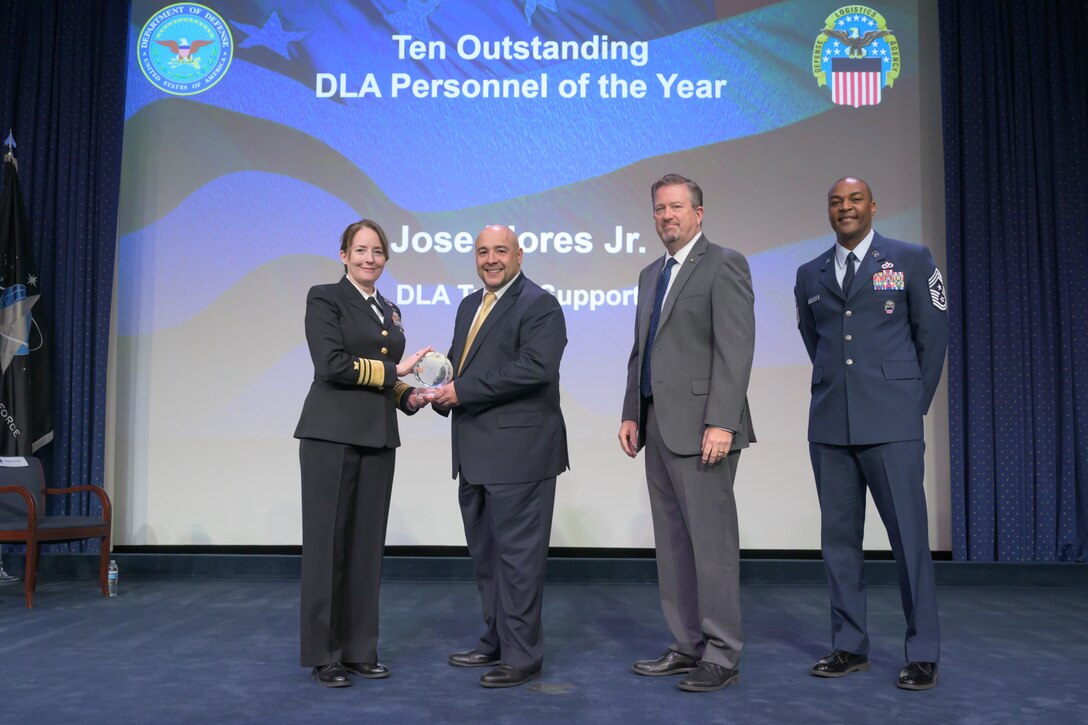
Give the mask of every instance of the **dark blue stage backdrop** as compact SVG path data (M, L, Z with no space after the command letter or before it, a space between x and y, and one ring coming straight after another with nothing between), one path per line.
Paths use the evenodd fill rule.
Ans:
M20 335L28 322L31 331L25 345L18 345L10 365L31 365L31 395L36 405L32 447L43 460L49 482L62 487L70 483L103 485L106 461L107 373L116 243L126 65L128 3L113 0L0 2L0 140L11 130L17 143L18 171L26 207L29 246L22 271L4 268L2 313L10 323L12 314L30 313L17 324ZM89 513L97 508L97 498L85 494L54 498L49 504L72 513ZM38 381L39 356L51 351L52 373ZM39 406L51 387L52 403ZM10 351L11 338L5 338L0 350ZM51 430L52 444L38 447ZM30 257L36 262L36 269L24 268ZM11 374L6 351L0 359Z
M1088 3L1016 0L1001 2L964 1L940 2L942 77L943 88L951 331L949 382L954 555L959 559L1010 561L1085 561L1088 557L1088 288L1084 272L1088 267L1088 169L1088 72L1083 55L1083 40L1088 32Z

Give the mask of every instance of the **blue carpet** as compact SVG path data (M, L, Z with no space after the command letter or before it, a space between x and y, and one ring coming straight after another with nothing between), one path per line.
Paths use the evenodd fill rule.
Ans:
M643 678L629 672L633 659L657 656L668 643L654 584L622 583L548 583L545 596L546 654L544 676L524 687L486 691L476 683L483 670L448 667L447 653L472 647L481 627L475 586L469 582L394 581L383 584L381 661L391 667L392 677L335 690L318 687L297 663L297 581L286 579L129 579L121 581L120 597L107 601L89 580L40 580L34 610L24 609L20 583L0 586L0 721L8 723L370 723L987 723L1088 723L1085 665L1088 660L1088 600L1082 589L941 587L940 600L944 640L939 687L929 692L904 692L893 685L902 660L902 619L896 587L870 588L871 671L832 681L811 677L806 669L827 650L829 620L826 589L819 586L754 585L743 588L746 636L740 684L716 693L684 693L675 688L677 678Z

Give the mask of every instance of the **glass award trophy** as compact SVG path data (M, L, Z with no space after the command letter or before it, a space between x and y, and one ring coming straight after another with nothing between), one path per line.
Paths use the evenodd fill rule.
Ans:
M424 355L416 365L414 376L423 388L431 389L443 386L452 380L454 371L451 361L443 354L432 351Z

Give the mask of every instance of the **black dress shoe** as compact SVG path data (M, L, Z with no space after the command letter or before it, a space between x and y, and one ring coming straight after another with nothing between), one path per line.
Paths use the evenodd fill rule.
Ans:
M512 666L503 664L493 669L481 677L480 684L486 688L500 688L518 686L539 675L540 671L528 672Z
M638 674L646 676L661 676L690 673L695 669L698 663L698 659L675 651L670 649L657 659L636 661L632 666L633 671Z
M927 662L910 662L900 670L897 682L897 687L908 690L924 690L931 689L937 685L938 671L937 663Z
M448 661L450 665L461 667L473 667L492 666L498 664L499 660L498 655L491 655L475 650L471 650L467 652L453 653L448 656Z
M333 663L331 664L314 667L312 671L312 678L324 687L346 687L352 684L347 672L340 663Z
M678 683L678 687L682 690L693 692L703 692L719 690L739 682L739 669L731 669L706 661L699 661L696 669Z
M842 677L852 672L858 671L863 672L869 670L869 664L867 655L855 654L844 650L836 649L816 662L810 670L810 674L820 677Z
M362 678L371 679L379 679L388 677L391 673L386 666L379 663L357 663L345 662L343 665L344 669Z

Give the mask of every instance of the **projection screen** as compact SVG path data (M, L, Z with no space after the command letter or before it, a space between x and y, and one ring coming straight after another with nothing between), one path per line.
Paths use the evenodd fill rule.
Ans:
M826 213L826 189L843 174L867 178L879 204L874 226L884 235L929 244L943 261L943 241L933 235L932 148L922 142L934 112L924 99L937 91L933 41L922 54L917 1L887 0L874 3L557 0L357 0L353 2L210 0L203 4L135 1L132 5L112 366L115 540L128 545L289 545L301 542L298 448L292 434L313 373L302 327L307 288L339 279L338 234L354 219L370 217L385 227L394 250L377 288L401 307L410 351L426 345L447 351L459 299L480 286L471 252L473 238L486 223L514 226L524 250L523 273L558 296L569 330L561 377L572 469L559 478L552 546L650 548L653 542L642 462L622 455L616 437L634 322L637 272L663 252L651 215L650 184L666 172L679 172L701 183L705 197L704 231L712 241L744 252L751 265L756 296L757 344L749 397L758 443L742 454L736 486L744 549L818 549L820 520L805 436L811 368L797 331L792 290L796 267L833 245ZM387 543L409 545L464 545L450 461L449 421L425 410L402 423ZM940 520L947 495L947 455L931 446L927 474L934 547L948 549ZM871 508L867 548L888 548ZM931 439L944 414L940 395L926 428ZM851 93L835 84L849 77L869 84Z

